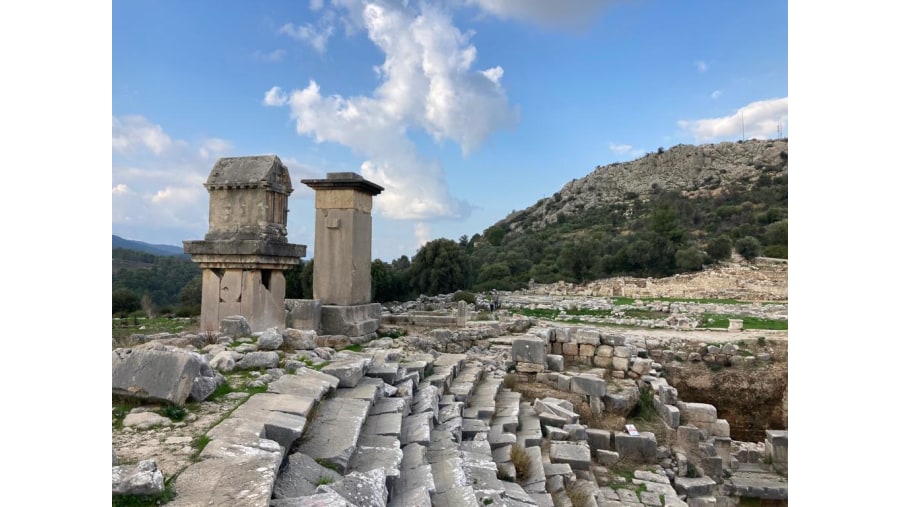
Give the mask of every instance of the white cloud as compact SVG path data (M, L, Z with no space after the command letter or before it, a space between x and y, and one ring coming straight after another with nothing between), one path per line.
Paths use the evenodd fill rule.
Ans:
M287 35L295 39L308 44L320 54L325 54L328 40L332 36L334 28L331 16L324 16L320 19L319 26L314 26L308 23L301 26L295 26L291 23L284 24L278 31L278 33Z
M281 106L287 104L287 98L279 86L273 86L270 90L266 92L263 102L265 105L272 106Z
M425 245L429 241L431 233L430 227L425 223L421 222L417 222L414 227L414 233L416 240L417 248Z
M722 91L720 90L716 90L712 92L711 97L713 100L717 100L722 95Z
M144 149L150 150L154 155L159 155L171 148L173 143L170 137L164 133L159 125L152 124L142 116L124 116L120 118L112 117L112 149L121 153L132 153Z
M710 142L719 140L736 138L759 139L771 138L777 135L780 126L786 134L786 128L788 116L788 97L764 100L751 103L739 109L732 115L714 118L695 120L682 120L677 123L679 127L690 132L698 142Z
M587 27L597 14L606 7L614 3L614 0L556 0L552 1L544 0L464 0L465 5L476 6L484 12L503 19L511 19L528 22L550 27L583 29Z
M207 193L203 185L213 165L212 159L231 149L231 143L221 138L208 138L194 144L170 137L162 127L141 116L114 117L112 137L112 218L114 233L128 234L133 239L158 241L162 238L201 239L208 228L208 208ZM164 239L168 244L177 243L178 239Z
M633 157L637 157L645 153L644 151L639 149L635 149L632 145L627 144L623 144L611 142L609 145L609 149L618 155L627 155Z
M703 73L707 71L708 69L708 65L705 61L701 60L696 60L694 64L698 72Z
M310 0L309 4L311 5L309 7L311 11L318 11L322 9L323 7L323 0Z
M258 60L268 62L278 62L282 60L287 53L287 51L283 49L277 49L268 53L264 53L258 50L253 53L253 57Z
M503 87L498 83L503 73L499 66L486 70L473 69L478 50L469 42L472 34L459 32L446 12L426 2L407 6L348 0L339 0L348 11L348 18L360 20L370 39L384 54L384 62L376 68L382 83L368 96L345 97L338 95L323 96L317 83L311 80L307 87L286 94L278 87L270 88L263 102L270 105L288 104L299 135L310 135L318 142L336 142L367 158L361 165L361 174L386 188L375 202L375 211L389 218L422 220L439 217L461 217L468 213L470 206L451 197L440 164L421 155L407 134L410 130L423 129L438 143L446 139L457 142L466 156L496 130L513 126L517 120L517 112L510 108Z

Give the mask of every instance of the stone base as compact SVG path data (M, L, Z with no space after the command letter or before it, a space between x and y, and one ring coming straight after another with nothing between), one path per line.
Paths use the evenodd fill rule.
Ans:
M381 303L372 303L368 304L347 306L327 305L321 305L321 335L343 335L349 337L353 342L355 337L368 337L375 336L380 323L381 309Z
M314 330L319 334L323 334L321 329L322 323L322 307L321 300L315 299L285 299L285 327L302 330Z

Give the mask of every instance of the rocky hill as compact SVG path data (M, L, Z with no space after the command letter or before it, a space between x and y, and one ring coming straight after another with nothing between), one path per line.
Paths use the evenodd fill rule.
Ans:
M717 197L736 185L750 189L763 174L772 178L788 175L788 138L776 140L756 140L700 145L679 145L647 155L634 161L595 167L594 171L582 178L571 181L552 197L543 199L525 210L515 212L499 222L500 226L507 225L510 231L539 230L558 222L561 215L577 215L587 210L605 205L630 204L636 199L645 201L664 191L676 191L689 198Z

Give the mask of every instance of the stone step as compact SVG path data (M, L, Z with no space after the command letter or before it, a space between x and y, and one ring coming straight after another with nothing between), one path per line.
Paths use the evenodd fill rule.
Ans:
M329 398L320 403L306 433L303 437L298 450L314 459L321 464L328 463L341 473L346 472L349 462L355 451L358 440L372 404L368 400L348 398Z
M541 422L536 413L533 407L526 402L521 402L519 409L519 429L517 432L517 443L527 448L540 445L543 437L541 429Z
M401 447L404 447L412 443L417 443L421 445L427 445L431 440L432 431L434 420L433 416L431 412L423 412L425 413L412 414L405 417L402 422L400 436Z

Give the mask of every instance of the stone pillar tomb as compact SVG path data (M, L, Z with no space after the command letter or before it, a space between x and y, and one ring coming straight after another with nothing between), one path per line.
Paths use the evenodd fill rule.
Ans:
M285 329L285 282L284 271L296 265L306 253L306 246L287 243L288 197L293 191L288 169L276 155L222 158L217 161L204 185L209 193L209 229L203 240L183 241L184 250L202 269L201 331L218 331L223 318L234 315L241 315L248 319L253 333L272 327Z
M371 213L373 197L382 192L384 188L355 173L339 172L327 174L325 179L305 179L301 182L315 190L315 205L316 209L313 284L314 299L321 301L321 326L323 335L347 335L355 344L374 338L380 320L381 304L371 302L371 262L372 222Z

